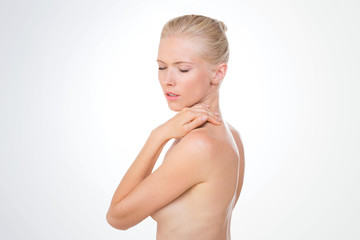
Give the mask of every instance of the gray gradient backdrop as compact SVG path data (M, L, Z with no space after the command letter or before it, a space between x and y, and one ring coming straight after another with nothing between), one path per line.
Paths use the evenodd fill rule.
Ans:
M359 1L292 0L214 1L69 1L2 1L0 6L0 239L155 239L156 223L150 218L125 232L113 229L106 223L105 215L113 193L121 178L136 156L151 130L175 114L169 110L158 83L156 58L160 31L165 21L180 15L193 13L207 15L222 20L227 24L231 53L228 73L221 88L221 104L225 118L240 131L244 143L246 158L246 173L243 191L232 218L232 239L260 240L267 239L360 239L359 147L360 97Z

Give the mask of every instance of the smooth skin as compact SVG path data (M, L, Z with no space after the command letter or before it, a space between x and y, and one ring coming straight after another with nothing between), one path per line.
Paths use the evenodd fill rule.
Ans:
M198 41L184 36L178 35L161 39L158 52L159 80L165 95L169 91L179 96L174 99L167 99L169 108L178 113L172 118L152 131L145 144L116 189L106 216L109 224L117 229L125 230L137 224L150 215L157 223L157 240L191 240L229 240L231 214L239 197L242 186L244 173L244 151L239 134L233 127L223 121L219 107L219 87L226 73L227 67L226 63L222 63L215 66L207 63L202 59ZM153 171L154 166L164 146L171 139L175 139L165 156L163 161L159 168Z

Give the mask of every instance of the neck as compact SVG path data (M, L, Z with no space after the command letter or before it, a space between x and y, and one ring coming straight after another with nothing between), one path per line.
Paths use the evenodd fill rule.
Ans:
M213 112L218 112L222 118L220 110L219 101L219 93L218 88L213 88L209 93L201 102L205 103L209 105L209 109Z

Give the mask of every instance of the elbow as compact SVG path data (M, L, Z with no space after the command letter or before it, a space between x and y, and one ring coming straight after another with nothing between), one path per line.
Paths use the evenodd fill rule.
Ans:
M125 217L120 215L121 214L115 214L115 212L110 208L107 213L106 216L106 220L110 226L111 226L116 229L125 231L125 230L129 229L132 225L129 224Z

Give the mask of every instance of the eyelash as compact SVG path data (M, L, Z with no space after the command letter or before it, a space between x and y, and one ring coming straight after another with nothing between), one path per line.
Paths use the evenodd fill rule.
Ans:
M179 72L185 73L190 71L188 70L183 70L179 69L181 71ZM159 66L159 70L163 70L167 68L160 68Z

